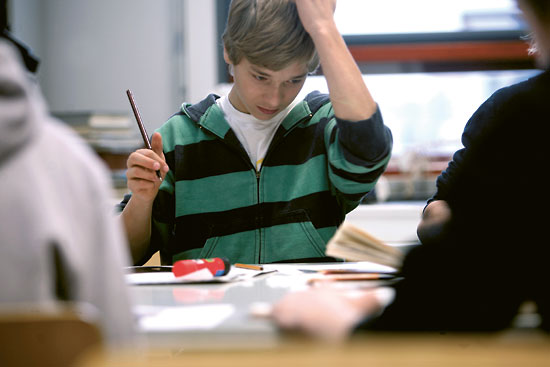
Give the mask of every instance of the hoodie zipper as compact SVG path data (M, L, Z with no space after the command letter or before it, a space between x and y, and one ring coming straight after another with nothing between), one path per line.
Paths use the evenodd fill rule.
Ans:
M258 259L257 263L261 263L262 249L262 226L261 228L262 220L261 214L260 199L260 184L261 166L259 171L255 169L257 184L257 203L258 209L257 217L256 217L258 222L257 224L259 237L258 258ZM263 164L262 162L262 166L263 168Z
M259 221L258 225L263 223L261 215L260 206L260 183L261 171L264 166L264 163L267 162L267 159L270 154L280 143L281 139L279 139L273 144L269 147L267 151L261 166L259 170L255 169L256 173L257 185L257 192L258 214L257 219L258 217ZM262 249L262 231L263 227L258 226L259 230L259 246L258 259L258 263L261 263ZM294 128L294 127L307 120L311 118L314 114L310 113L309 114L294 124L285 134L286 135L290 133Z
M247 163L255 172L257 187L257 202L258 210L256 218L256 225L258 229L259 236L259 240L258 255L257 262L260 263L262 254L262 227L259 226L262 224L260 205L260 185L261 171L267 158L270 154L280 142L282 139L277 140L274 144L269 147L264 158L262 165L258 171L254 165L253 165L245 151L227 143L224 139L215 134L205 127L199 124L199 128L209 131L211 133L221 140L226 145L238 153L240 157L246 161ZM285 134L286 135L290 133L296 126L305 121L312 118L313 114L309 113L308 115L301 119L292 126Z

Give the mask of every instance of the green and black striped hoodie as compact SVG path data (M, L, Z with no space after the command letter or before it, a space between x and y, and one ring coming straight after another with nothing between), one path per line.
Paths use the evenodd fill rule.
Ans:
M256 171L243 147L225 119L223 113L216 103L217 96L212 94L198 104L192 105L184 104L180 112L174 115L158 130L162 135L166 160L170 170L161 186L153 207L153 232L148 255L143 259L142 264L156 251L160 251L162 263L169 264L177 260L193 258L226 257L232 262L263 263L325 257L325 246L349 211L355 208L372 188L385 169L390 158L392 143L391 131L383 124L379 109L370 119L357 122L344 121L335 117L328 95L313 91L292 109L278 129L268 150L260 171Z

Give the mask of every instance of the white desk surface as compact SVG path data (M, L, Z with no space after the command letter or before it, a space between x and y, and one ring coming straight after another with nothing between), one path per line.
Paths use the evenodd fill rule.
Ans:
M357 268L374 271L392 270L372 263L290 264L265 265L265 271L279 271L233 282L208 284L129 285L134 301L134 309L142 327L141 332L148 343L138 352L134 349L119 351L117 355L99 353L93 354L79 366L87 367L164 366L222 366L257 367L301 366L330 367L344 365L348 367L361 366L438 366L460 367L465 366L548 366L550 359L550 336L537 330L517 329L492 334L436 333L382 333L359 335L344 343L334 345L295 336L281 335L276 326L267 318L253 316L250 311L259 305L271 305L289 292L304 289L313 273L301 272L297 269ZM373 281L356 282L334 282L335 286L350 290L381 285ZM157 317L163 311L166 317ZM238 273L243 269L231 269Z
M314 270L350 268L376 272L393 272L392 268L368 262L348 263L298 264L286 264L264 265L264 271L258 271L232 268L228 276L240 275L242 279L223 283L203 284L169 284L147 285L129 285L134 309L140 330L149 344L191 349L230 347L268 347L276 345L280 339L278 328L267 318L257 316L258 311L261 312L282 298L285 294L310 287L307 283L310 278L319 275L308 271ZM334 286L354 289L381 285L379 281L354 281L350 282L335 282Z

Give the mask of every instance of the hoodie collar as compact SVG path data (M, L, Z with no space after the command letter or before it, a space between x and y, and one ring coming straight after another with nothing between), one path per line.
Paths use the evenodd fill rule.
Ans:
M183 105L182 110L187 116L210 131L223 138L230 129L229 125L226 121L221 109L217 108L216 101L220 96L211 93L205 99L198 103L193 105ZM286 130L290 130L294 124L298 122L307 116L316 113L318 109L330 101L328 95L315 91L307 94L303 101L297 104L283 121L282 125Z

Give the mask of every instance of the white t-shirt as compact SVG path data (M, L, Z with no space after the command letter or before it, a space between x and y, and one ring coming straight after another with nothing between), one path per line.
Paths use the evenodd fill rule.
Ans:
M296 104L296 100L292 102L289 106L269 120L260 120L249 114L238 111L230 102L228 96L223 96L216 101L223 112L228 123L234 132L248 154L254 167L259 171L265 157L268 148L278 127L291 110Z

